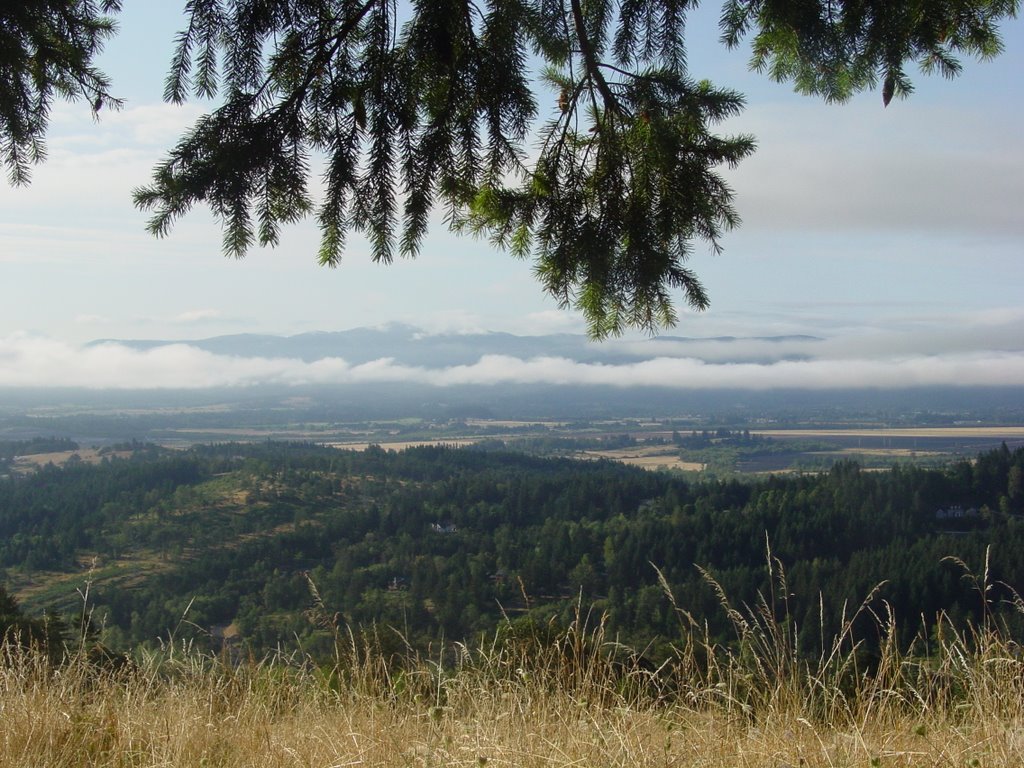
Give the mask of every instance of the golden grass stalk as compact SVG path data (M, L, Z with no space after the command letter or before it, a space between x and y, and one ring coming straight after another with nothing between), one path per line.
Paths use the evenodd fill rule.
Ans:
M1024 766L1024 659L1016 642L995 621L959 628L943 616L932 636L901 652L895 645L895 617L865 600L814 656L800 652L796 630L772 595L741 611L719 594L736 627L737 642L723 647L677 605L683 632L673 659L654 670L607 637L604 622L580 609L568 629L510 624L485 642L451 645L435 659L407 650L401 658L385 657L373 632L360 635L335 626L335 662L326 669L296 655L239 663L173 644L118 669L98 666L80 652L56 667L41 654L9 642L0 647L0 768L260 766L532 766L761 768L864 766ZM856 617L870 618L880 639L878 660L865 668L853 629ZM773 576L785 580L781 568L772 561Z

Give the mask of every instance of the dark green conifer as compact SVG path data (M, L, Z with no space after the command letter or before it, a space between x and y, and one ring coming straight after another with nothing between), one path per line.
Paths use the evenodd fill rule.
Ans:
M744 106L741 95L692 76L686 53L686 21L694 0L234 0L190 0L163 96L177 103L191 95L218 100L156 168L151 185L135 190L135 204L152 213L148 229L161 236L196 203L207 203L223 225L225 253L242 257L252 245L276 245L281 226L315 212L322 234L318 257L325 266L340 263L350 231L368 236L376 262L418 255L432 210L443 210L448 226L485 236L517 257L531 259L543 287L564 305L582 309L596 338L616 334L630 326L653 330L675 322L674 294L700 310L709 304L704 288L686 263L695 242L704 241L717 251L721 234L738 223L731 191L717 171L739 162L755 149L750 136L717 136L711 129ZM836 102L881 83L883 103L912 91L907 66L952 77L961 70L960 55L991 57L1001 51L998 23L1017 14L1020 0L724 0L721 18L721 40L731 48L750 38L752 68ZM0 9L0 147L14 183L25 182L29 165L39 159L52 94L87 100L94 110L116 103L92 61L110 30L117 0L27 0ZM323 162L323 193L310 191L312 168Z

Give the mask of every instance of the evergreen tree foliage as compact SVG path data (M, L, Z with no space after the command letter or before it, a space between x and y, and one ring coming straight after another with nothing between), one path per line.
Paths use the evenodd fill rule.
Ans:
M16 185L29 183L30 167L45 157L44 138L54 97L86 100L95 115L104 107L119 108L122 103L110 95L108 78L92 64L105 41L115 30L111 15L120 9L120 0L18 0L0 4L0 157L11 183Z
M822 473L697 482L609 462L556 459L512 453L435 446L356 452L298 443L199 445L187 451L137 452L133 457L41 469L36 474L0 479L0 568L22 589L29 574L36 589L25 595L29 614L50 617L31 621L0 587L0 630L61 653L66 642L113 662L87 629L105 627L104 643L117 647L156 643L173 630L207 644L231 623L256 654L298 643L305 652L330 656L330 627L399 627L404 641L423 649L493 631L509 620L567 623L582 602L607 619L607 629L627 645L653 649L678 639L678 620L664 589L717 640L728 643L733 628L703 574L710 573L737 605L754 605L776 587L765 569L767 552L785 568L787 611L807 648L814 648L823 626L841 626L845 610L874 592L898 618L902 647L941 615L976 623L998 615L1018 637L1024 626L1019 597L1024 591L1024 505L1007 491L1024 470L1024 448L998 449L938 470L896 465L890 472L867 471L847 460ZM84 617L82 595L71 587L87 557L97 564ZM979 595L957 562L987 571L990 587ZM966 511L962 518L937 514L951 507ZM311 623L310 605L323 612ZM75 617L62 624L53 615Z
M830 101L844 101L857 92L875 87L881 80L883 102L887 107L894 96L907 96L914 90L905 67L913 62L926 74L936 73L951 79L960 73L962 66L959 56L966 54L987 60L1003 51L997 25L1001 19L1017 16L1019 0L914 0L910 3L887 0L841 0L786 2L767 0L729 0L724 5L721 23L724 43L735 47L748 32L753 32L751 67L779 81L792 81L799 92L821 96Z
M58 617L45 617L41 619L33 619L26 616L16 598L10 594L4 586L0 585L0 643L15 643L25 647L32 647L44 651L51 661L57 661L62 657L68 636L66 623Z
M322 233L318 261L333 267L341 261L349 232L366 233L376 262L418 255L433 210L443 209L448 226L489 238L519 258L532 258L539 281L563 305L581 308L595 338L616 334L630 326L653 330L675 322L674 293L699 310L709 303L702 284L685 264L696 240L718 249L721 234L738 223L730 191L717 169L737 164L755 149L751 136L716 136L714 126L742 109L742 96L691 76L686 53L686 21L697 0L237 0L189 0L163 96L172 103L193 96L218 100L156 168L151 185L135 190L135 204L152 213L148 229L161 236L196 203L207 203L223 224L225 253L242 257L253 245L274 246L282 226L314 212ZM751 39L752 67L833 102L882 83L883 103L911 92L908 65L951 77L960 72L962 54L991 58L1001 50L998 23L1017 13L1019 0L724 0L720 36L728 47ZM14 182L25 181L29 164L39 159L51 93L87 99L95 110L112 101L91 62L112 25L104 14L118 9L116 0L8 3L1 13L0 141ZM323 195L310 191L312 167L323 165Z

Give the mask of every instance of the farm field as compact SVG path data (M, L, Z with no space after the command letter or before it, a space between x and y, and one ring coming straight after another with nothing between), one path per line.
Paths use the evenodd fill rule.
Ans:
M753 429L751 433L772 437L867 437L912 438L993 439L1024 439L1024 426L979 426L977 427L927 427L840 429L818 428L770 429Z
M705 467L704 463L687 461L679 457L677 449L671 445L653 445L649 446L640 445L633 447L604 450L583 450L574 455L579 458L592 459L604 459L613 460L625 464L653 470L702 471Z
M330 442L324 444L343 450L364 451L372 445L377 445L384 449L400 451L415 447L434 446L444 446L461 447L478 443L480 438L456 438L415 440L388 442L390 441L358 442L351 443L345 442Z
M878 452L899 451L895 455L945 453L970 456L978 452L998 447L1004 442L1011 449L1024 444L1024 427L1016 426L1000 427L899 428L857 429L791 429L751 430L751 433L776 440L823 440L846 452L882 455Z
M82 461L91 464L98 464L106 457L118 457L123 458L130 455L130 451L106 451L95 448L84 448L80 449L33 454L16 457L13 463L14 472L23 473L33 471L39 467L49 464L62 465L76 456Z
M462 420L397 419L361 422L298 422L252 426L180 427L162 430L145 439L168 448L183 449L206 442L283 440L313 442L343 450L361 451L374 444L395 451L427 446L463 447L484 442L537 454L568 456L588 460L605 459L654 471L667 471L752 474L795 471L820 471L841 460L856 460L866 468L887 468L896 462L933 466L961 458L972 459L979 453L1005 445L1011 449L1024 445L1024 425L999 426L843 427L785 426L694 429L678 427L670 420L616 419L582 422L474 418ZM94 464L109 456L125 456L111 440L103 448L84 438L77 438L81 447L75 450L49 451L13 457L7 470L22 475L47 464L62 465L70 460ZM698 450L691 443L695 436L705 443Z
M674 470L694 472L708 471L756 474L798 471L820 471L841 460L856 460L866 468L887 468L896 462L935 466L959 458L971 459L979 453L997 448L1004 444L1011 449L1024 445L1024 426L1003 427L978 427L845 429L813 428L750 430L744 438L739 431L722 436L717 433L706 433L703 447L697 448L684 444L664 443L669 434L662 431L634 434L636 445L605 450L580 451L576 455L582 458L600 457L649 469Z

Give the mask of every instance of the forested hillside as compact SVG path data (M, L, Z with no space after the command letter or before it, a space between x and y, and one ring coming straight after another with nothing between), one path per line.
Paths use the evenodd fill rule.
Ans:
M579 602L606 616L608 632L654 656L680 634L680 619L658 578L662 572L678 604L715 635L728 640L731 626L702 570L712 575L736 605L776 594L776 611L795 621L810 643L820 632L819 611L835 625L884 580L874 605L894 610L905 642L938 613L978 620L1024 586L1024 450L997 450L940 471L901 467L873 473L846 462L823 474L697 484L608 462L582 462L472 449L415 448L396 453L374 448L359 453L296 443L214 445L177 453L150 447L94 465L79 463L0 481L0 567L28 613L80 611L87 581L89 606L111 645L125 648L177 633L217 647L225 634L256 652L297 643L313 654L329 652L332 626L394 628L416 647L492 631L506 619L566 623ZM986 604L952 556L980 571L991 546ZM785 569L786 588L772 590L766 565L767 550Z

